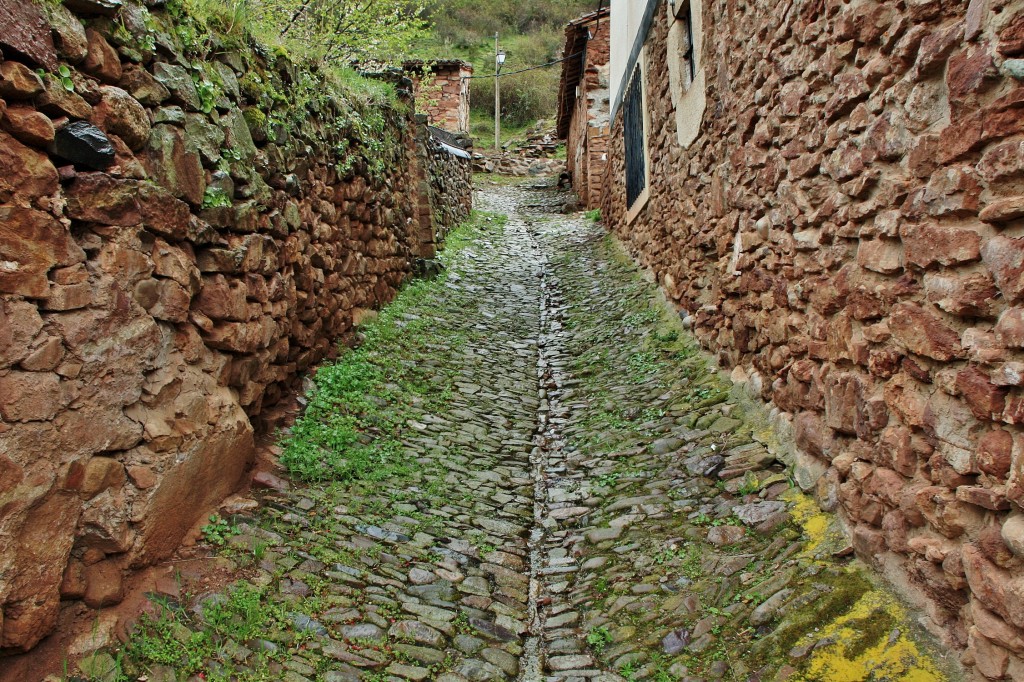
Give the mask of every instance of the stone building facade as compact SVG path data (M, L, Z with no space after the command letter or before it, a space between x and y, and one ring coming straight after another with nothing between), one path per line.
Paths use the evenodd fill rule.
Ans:
M169 557L188 528L238 484L253 456L253 440L273 417L275 404L297 387L301 374L333 353L365 311L390 302L419 259L432 257L440 235L469 211L469 161L443 153L411 115L408 88L401 109L347 104L343 96L323 97L332 85L286 60L248 51L183 44L169 14L130 3L53 4L0 0L5 29L0 35L0 566L0 650L28 650L54 626L61 600L80 600L97 609L120 601L123 572ZM290 115L274 107L280 96L298 103Z
M732 375L774 406L780 423L793 428L795 478L826 509L841 512L858 555L903 584L978 675L988 679L1024 679L1024 242L1024 3L1019 0L912 0L901 4L871 0L805 0L768 4L748 0L613 0L612 90L613 132L603 212L610 226L653 273L704 345Z
M414 94L417 100L419 110L427 115L429 124L451 133L464 133L469 131L470 101L470 78L473 73L473 65L461 60L434 60L430 61L412 61L404 63L404 69L414 82Z
M582 204L588 208L599 207L607 163L608 141L610 130L610 94L608 73L610 24L608 7L575 19L567 26L558 104L557 135L566 141L566 164L575 190Z

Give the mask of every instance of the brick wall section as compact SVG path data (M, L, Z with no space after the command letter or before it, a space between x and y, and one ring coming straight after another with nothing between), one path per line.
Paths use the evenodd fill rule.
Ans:
M621 113L615 122L604 213L609 223L690 317L700 342L790 421L800 453L799 476L827 509L838 509L849 522L854 546L861 558L907 577L968 663L989 679L1024 679L1024 431L1024 287L1021 280L1024 255L1024 68L1024 2L1000 0L885 2L820 0L770 4L741 0L706 0L703 7L708 104L698 139L686 150L677 143L666 56L667 16L662 2L646 48L652 192L649 203L633 223L626 224Z
M49 4L50 20L42 19L34 3L0 0L0 5L23 29L0 37L6 61L0 58L0 538L0 649L29 649L55 625L60 599L81 599L94 608L120 601L122 571L167 557L202 513L235 488L252 457L254 433L301 373L329 355L365 310L386 304L410 275L414 256L433 254L433 234L449 226L428 221L424 236L415 207L440 169L449 192L426 201L452 200L458 210L435 206L427 216L445 221L464 215L469 171L456 178L427 153L410 115L383 107L376 124L383 171L357 156L338 156L336 151L354 138L345 123L355 115L341 98L314 99L293 127L268 123L271 89L293 100L301 71L282 59L272 64L252 53L218 49L213 56L185 56L165 15L154 13L157 53L122 40L121 21L139 36L148 29L139 8L126 4L120 18L87 16L89 27L63 6ZM218 85L214 109L205 114L190 71L193 64ZM68 65L75 91L35 74L36 60ZM42 49L40 57L23 57L13 40Z
M599 22L592 22L587 25L596 36L587 42L586 65L579 85L580 95L576 100L566 144L567 154L567 168L572 176L573 187L583 205L591 209L600 205L607 162L610 105L609 101L608 68L610 24L606 16Z
M429 63L424 66L408 69L415 83L415 93L422 112L427 114L429 124L454 133L469 131L470 102L470 87L468 78L474 73L470 64L462 62L443 62L433 65Z

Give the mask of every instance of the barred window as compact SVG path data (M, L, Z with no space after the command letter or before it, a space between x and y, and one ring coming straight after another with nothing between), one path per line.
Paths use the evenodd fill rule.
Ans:
M623 99L623 113L627 207L631 209L647 188L647 168L642 79L642 71L638 63L632 74Z

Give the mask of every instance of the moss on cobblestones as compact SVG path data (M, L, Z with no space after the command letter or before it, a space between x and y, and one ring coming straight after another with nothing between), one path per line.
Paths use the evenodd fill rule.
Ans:
M357 349L344 350L339 360L322 366L316 373L307 408L284 440L281 461L292 476L309 482L360 479L379 481L408 475L415 464L403 451L401 437L405 427L403 408L414 402L424 402L427 409L442 410L450 394L454 375L400 359L413 358L424 349L429 335L438 333L431 318L412 315L412 311L429 309L438 305L459 306L461 301L442 296L447 273L432 280L416 280L404 287L396 299L373 320L361 328L363 340ZM471 243L487 223L500 226L506 217L476 212L469 221L449 234L442 261L450 265L460 249ZM467 335L448 328L446 337L449 352L458 353L467 343Z
M658 304L659 295L612 240L581 222L545 233L547 250L557 254L551 271L562 297L564 333L568 381L565 467L559 489L580 478L594 482L579 501L550 505L585 504L592 508L581 528L565 522L551 540L570 548L582 566L565 587L558 585L551 614L570 607L579 611L584 634L601 627L612 635L612 644L587 647L603 669L617 672L608 680L774 679L777 674L803 680L947 680L917 643L921 635L894 601L867 579L864 566L832 555L847 545L835 521L795 488L774 455L774 434L766 433L764 416L707 363L677 318ZM618 528L623 532L596 536L587 529ZM579 674L569 670L548 679L565 680ZM864 606L883 599L886 607L872 610Z
M239 564L241 582L223 593L185 595L154 611L123 652L125 673L160 682L210 681L365 682L515 680L526 682L732 680L947 680L929 657L909 614L871 581L858 561L835 556L847 543L831 518L796 490L776 456L757 407L738 398L730 383L705 362L699 348L615 244L584 217L550 217L563 198L545 191L499 187L483 199L511 217L476 213L473 224L449 237L446 274L431 282L415 283L361 332L364 342L318 372L305 414L284 440L284 462L299 484L290 491L267 491L256 515L229 519L236 531L219 550Z

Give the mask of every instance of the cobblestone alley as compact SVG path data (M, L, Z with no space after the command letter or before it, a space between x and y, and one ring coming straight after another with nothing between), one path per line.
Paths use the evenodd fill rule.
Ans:
M957 674L900 603L868 577L830 518L796 490L760 409L734 395L730 383L710 371L681 324L596 222L557 212L564 197L547 188L494 186L479 197L483 216L453 238L444 275L411 288L368 329L366 345L318 376L321 395L367 368L353 385L362 402L329 404L313 397L282 456L297 478L290 489L266 493L260 511L211 524L206 532L238 566L243 579L219 593L163 596L120 655L100 654L82 663L93 679L175 680L221 679L345 682L359 680L552 680L957 680ZM329 456L332 440L350 459Z

